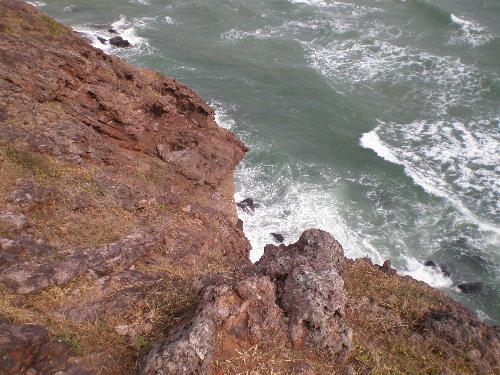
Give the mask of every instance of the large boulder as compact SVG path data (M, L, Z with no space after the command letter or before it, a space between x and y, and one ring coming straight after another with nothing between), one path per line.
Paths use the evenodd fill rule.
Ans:
M217 351L245 350L259 345L261 349L284 346L329 358L333 361L341 361L345 359L351 345L351 332L344 319L346 298L342 279L339 274L343 258L342 246L327 233L319 230L307 230L298 242L287 247L267 245L262 260L246 270L234 280L219 279L215 284L206 288L195 315L165 340L155 344L144 359L141 370L141 374L205 374L214 370L214 358Z

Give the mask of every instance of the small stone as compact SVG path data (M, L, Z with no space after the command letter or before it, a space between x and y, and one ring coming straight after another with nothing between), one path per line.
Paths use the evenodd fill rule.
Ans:
M356 372L353 366L351 365L349 365L345 368L344 373L346 375L356 375Z
M90 269L88 271L89 276L93 279L98 279L98 275L97 274L94 270Z
M23 214L19 214L5 211L0 211L0 227L6 227L9 229L20 230L25 228L28 224L28 220Z
M428 267L437 268L437 264L433 261L431 260L429 260L425 262L424 265Z
M391 261L390 260L386 260L380 268L382 272L383 272L389 275L396 275L397 272L396 271L391 265Z
M467 354L467 358L472 361L476 361L480 359L481 359L482 355L480 351L477 349L471 349Z
M133 201L127 200L122 203L123 210L124 209L129 212L131 212L135 211L137 207L136 206Z
M450 277L451 276L451 272L448 266L444 264L441 264L440 267L440 269L444 276Z
M238 203L237 202L237 206L247 213L253 213L255 210L259 205L251 198L247 198L242 201Z
M11 248L15 245L15 242L12 240L5 238L0 238L0 249L5 251Z
M118 335L122 336L126 336L129 332L130 331L130 327L127 325L119 325L115 327L115 331Z
M143 331L146 334L148 334L152 332L154 327L153 328L153 324L152 324L148 322L149 323L144 324Z
M166 162L168 161L168 149L166 145L162 144L158 144L156 147L159 158Z
M143 209L147 207L148 203L149 202L145 199L141 199L143 200L139 200L136 204L136 208L139 209Z
M190 205L188 205L182 208L183 213L184 212L189 213L192 211L192 206Z
M25 375L36 375L38 374L37 370L33 369L34 368L29 368L25 373Z
M28 181L20 185L21 186L10 194L10 201L15 204L19 205L26 209L32 209L38 206L52 204L56 199L56 190L42 186L32 181Z

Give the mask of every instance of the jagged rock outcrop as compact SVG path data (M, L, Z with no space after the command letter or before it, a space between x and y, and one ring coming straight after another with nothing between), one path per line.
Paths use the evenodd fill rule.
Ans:
M351 331L345 321L345 308L346 300L343 281L339 274L344 259L342 247L330 234L319 230L307 230L298 242L287 247L268 245L262 258L256 265L248 269L235 280L225 281L221 280L217 286L212 285L207 288L195 316L166 340L155 345L146 357L141 374L206 374L217 370L214 358L217 350L226 351L244 350L259 344L262 351L279 347L285 350L300 350L337 363L344 361L351 345ZM297 363L291 362L288 371Z

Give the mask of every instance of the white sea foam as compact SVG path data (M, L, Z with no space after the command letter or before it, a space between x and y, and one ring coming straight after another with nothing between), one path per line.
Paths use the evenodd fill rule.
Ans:
M177 24L177 21L173 18L169 16L165 16L164 18L163 16L162 22L166 24L172 25Z
M215 119L218 125L223 128L230 130L234 127L235 123L234 119L230 116L228 112L228 108L222 102L215 100L210 102L210 106L215 109Z
M316 6L322 6L324 7L329 5L329 3L325 1L321 0L289 0L290 3L295 4L304 4Z
M384 259L370 242L370 238L364 238L349 227L342 214L341 204L337 200L333 191L327 189L323 186L305 181L301 182L292 180L285 171L278 172L276 177L277 181L266 183L270 173L275 173L272 165L252 167L243 162L237 173L237 178L239 182L239 190L234 198L238 201L251 196L260 204L254 213L249 213L239 210L239 216L243 220L245 233L252 244L251 260L256 261L261 257L265 245L274 241L270 233L278 232L284 235L287 243L295 242L303 231L310 228L319 228L330 232L343 245L346 255L353 258L367 256L379 263Z
M122 15L119 19L111 24L111 29L115 30L115 33L109 32L106 28L102 29L98 29L92 26L84 25L72 27L74 30L83 34L90 40L93 46L109 53L114 53L126 57L131 57L135 55L144 55L153 53L154 49L149 44L148 39L137 35L137 29L147 29L156 18L150 17L145 17L135 18L131 21L128 21L126 17ZM103 43L99 41L98 36L108 40L117 35L120 36L131 43L131 47L127 48L119 48L112 46L109 42Z
M129 0L130 3L133 3L141 5L150 5L150 1L148 0Z
M367 15L372 13L381 12L382 9L343 2L331 1L328 2L311 0L313 1L290 1L293 3L299 3L325 7L322 13L299 19L285 21L281 24L277 25L269 25L251 30L244 30L241 26L233 28L221 34L220 38L228 40L236 41L249 38L259 39L282 38L294 39L300 42L304 42L316 37L323 38L325 33L335 35L339 35L359 29L364 23L360 25L360 19ZM380 27L376 24L375 28L379 30L388 30L388 27Z
M458 106L469 106L477 102L480 98L480 94L489 90L484 85L483 78L478 70L473 67L463 63L457 58L445 56L439 56L407 47L400 47L386 41L376 40L346 40L344 41L334 41L324 46L313 43L306 44L309 54L309 59L312 66L327 78L341 84L349 89L355 89L355 84L363 84L371 87L375 84L405 85L409 90L407 95L415 105L424 105L426 112L445 116L451 108Z
M25 2L33 6L38 7L42 7L46 6L46 3L42 1L27 1Z
M487 135L477 139L481 132L471 135L464 125L459 122L448 124L444 122L430 123L423 121L418 121L410 124L390 124L380 123L378 127L362 136L360 142L361 146L373 150L381 157L389 162L403 166L405 172L414 182L433 195L446 199L461 213L466 221L476 224L480 229L500 235L500 227L487 219L479 217L475 214L470 205L475 203L481 205L481 209L489 209L492 216L498 215L496 202L500 193L498 172L491 171L491 165L498 165L500 161L500 143ZM398 142L398 146L394 147L381 140L378 132L381 132L394 143ZM477 194L485 191L491 192L492 202L489 195L478 199ZM466 199L468 191L473 199ZM483 166L478 170L477 165Z
M453 285L453 281L448 277L443 274L438 268L428 267L411 257L404 256L403 258L406 260L406 268L401 273L404 275L411 275L414 279L422 281L434 287L439 288L451 287Z
M490 42L494 37L488 32L487 28L475 22L464 17L459 17L451 13L450 18L451 22L456 26L455 30L451 34L449 42L451 44L467 44L473 47L482 46Z
M236 202L252 196L260 205L252 214L240 209L239 216L243 220L245 232L252 245L251 260L256 261L261 257L265 245L274 241L270 234L276 232L284 234L287 243L295 242L304 230L310 228L323 229L332 233L343 246L347 256L353 258L368 256L376 263L382 264L385 259L392 258L400 271L435 287L449 287L452 282L440 272L424 266L414 258L405 254L408 250L404 240L407 225L432 226L431 207L417 207L421 203L415 202L405 202L416 207L395 205L397 209L387 208L383 191L379 192L380 182L368 176L364 176L360 181L342 181L331 171L313 166L288 164L280 167L270 164L255 164L244 160L237 171L238 191L235 196ZM356 212L348 201L337 192L337 187L355 182L365 187L367 195L374 204L374 212ZM363 138L363 142L366 147L373 146L385 158L395 163L399 161L393 151L380 140L374 131ZM210 104L216 109L216 119L220 126L230 129L235 127L236 123L230 115L229 107L220 101L214 101ZM415 222L404 223L408 209L428 213ZM323 182L313 182L307 177L313 170L321 170ZM378 239L379 227L386 227L392 234L391 238ZM259 153L266 153L267 146L253 145L252 149ZM401 255L398 259L394 259L393 249Z

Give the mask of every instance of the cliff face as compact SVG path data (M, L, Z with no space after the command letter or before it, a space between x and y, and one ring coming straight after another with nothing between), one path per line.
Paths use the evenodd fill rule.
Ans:
M382 269L366 260L345 260L342 248L329 234L316 230L307 230L296 244L266 247L264 258L252 266L248 260L249 245L235 213L233 171L247 150L242 143L215 123L212 109L192 90L151 70L135 68L92 47L67 28L20 1L0 0L0 374L9 374L175 374L290 373L294 374L361 373L499 373L500 334L497 328L488 327L461 306L422 283L396 275L388 266Z
M135 68L90 46L70 30L22 2L1 0L0 5L0 251L1 313L4 319L21 323L34 322L46 327L50 336L61 338L80 353L101 353L110 360L107 368L129 372L149 337L168 328L197 300L195 278L209 272L229 272L237 265L248 264L249 245L238 223L233 199L234 189L233 170L245 154L246 147L230 133L215 124L212 109L192 90L151 70ZM14 337L32 335L5 328ZM36 345L46 345L40 336ZM8 373L18 373L15 366Z

